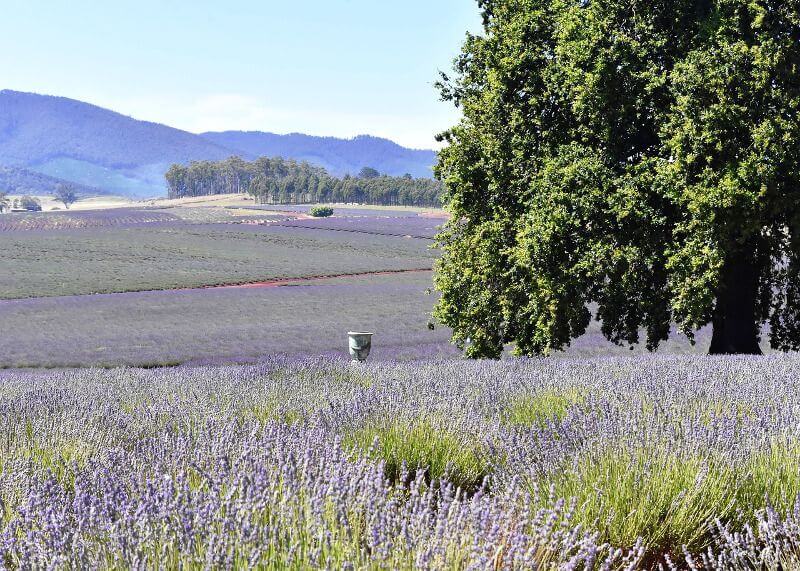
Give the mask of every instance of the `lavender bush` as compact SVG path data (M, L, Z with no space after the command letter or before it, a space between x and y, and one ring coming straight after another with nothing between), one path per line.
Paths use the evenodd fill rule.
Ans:
M0 558L8 567L185 567L503 569L645 569L649 568L794 569L800 559L800 511L798 357L706 358L676 356L545 361L374 363L360 366L337 360L274 358L257 366L91 370L0 374L2 532Z

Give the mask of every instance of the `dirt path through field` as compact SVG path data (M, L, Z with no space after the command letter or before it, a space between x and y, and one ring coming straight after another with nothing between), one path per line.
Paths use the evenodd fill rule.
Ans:
M399 270L388 270L335 274L309 276L292 278L277 278L269 280L237 283L211 285L192 287L181 287L101 293L93 293L4 299L0 299L0 305L16 303L29 303L36 300L53 299L66 299L90 297L125 296L137 294L152 294L162 292L185 292L230 289L248 289L271 288L290 286L300 286L320 281L377 276L381 276L428 272L432 272L433 268L415 268Z
M350 273L326 275L311 276L296 278L281 278L272 280L256 282L247 282L239 284L232 284L205 286L197 288L182 288L177 291L205 290L212 289L241 289L262 288L279 287L293 285L301 285L305 283L313 282L332 279L339 279L378 276L413 273L431 272L433 268L418 268L414 269L373 271L368 272Z

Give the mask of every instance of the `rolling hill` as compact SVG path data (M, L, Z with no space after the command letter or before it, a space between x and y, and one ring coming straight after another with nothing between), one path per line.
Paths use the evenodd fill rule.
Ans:
M196 135L158 124L137 120L93 105L70 99L4 90L0 92L0 165L21 167L50 176L126 195L163 195L163 173L171 163L200 159L223 159L230 155L230 151Z
M300 134L280 135L256 132L234 132L195 134L152 122L140 121L106 109L72 99L7 90L0 92L0 167L13 167L15 180L24 176L32 192L50 192L54 183L63 180L103 192L133 196L158 196L167 193L163 174L171 164L200 160L220 160L236 154L248 160L265 155L304 160L327 169L334 174L357 173L363 166L370 166L388 174L399 175L407 172L417 176L431 176L436 153L404 148L388 140L365 136L347 140L328 137L314 137ZM45 176L38 183L34 173Z
M67 181L22 168L6 166L0 166L0 192L6 192L16 194L49 194L53 192L59 183L63 183ZM84 195L92 195L105 194L101 189L73 183L74 190L78 193Z

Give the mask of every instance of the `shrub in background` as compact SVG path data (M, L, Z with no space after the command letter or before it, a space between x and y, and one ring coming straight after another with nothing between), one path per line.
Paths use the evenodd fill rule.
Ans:
M333 208L329 207L319 206L314 206L309 210L309 214L314 217L329 217L333 215Z
M385 475L393 482L405 480L403 476L413 478L418 471L425 470L428 480L435 481L443 478L468 492L474 492L481 486L490 472L490 464L481 446L467 435L456 431L445 430L425 419L412 420L396 418L385 422L370 423L346 436L344 442L349 447L359 448L370 456L384 460Z

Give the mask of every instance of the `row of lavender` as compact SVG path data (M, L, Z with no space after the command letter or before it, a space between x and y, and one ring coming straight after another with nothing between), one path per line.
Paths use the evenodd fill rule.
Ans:
M154 210L126 208L117 208L88 211L33 213L12 214L0 216L0 232L57 230L110 227L123 227L147 224L170 223L180 222L181 218L170 213Z
M644 357L632 359L414 363L356 366L339 361L277 359L254 367L76 370L39 374L6 372L0 376L2 530L0 560L9 567L188 567L505 569L633 569L663 566L728 569L796 568L800 551L800 446L800 357L761 358Z
M421 216L413 211L388 211L365 209L337 209L332 219L316 219L296 218L305 212L300 209L292 210L279 207L272 209L249 207L230 208L181 206L169 208L123 208L35 213L18 213L0 216L0 232L69 230L74 229L193 223L202 224L224 223L249 224L287 224L291 226L360 232L383 235L432 239L438 231L438 227L444 222L444 218Z
M279 222L276 225L304 228L321 229L333 231L350 232L430 240L434 239L444 221L443 219L403 216L404 217L356 216L347 217L337 214L331 218L311 219L301 219Z

